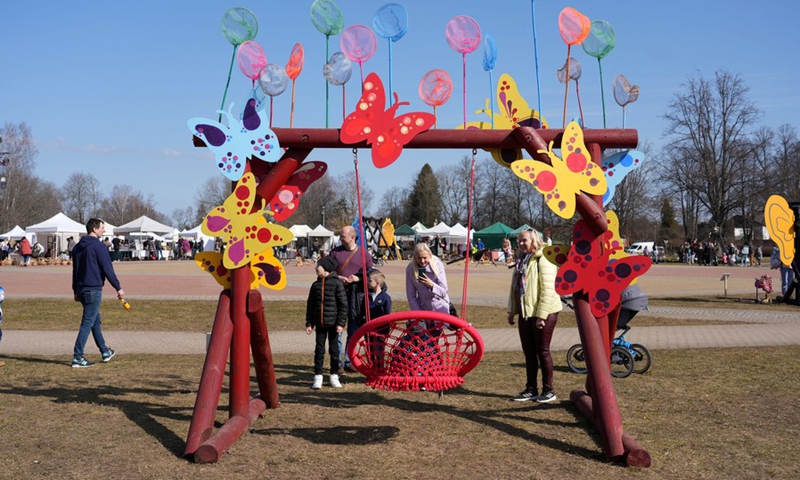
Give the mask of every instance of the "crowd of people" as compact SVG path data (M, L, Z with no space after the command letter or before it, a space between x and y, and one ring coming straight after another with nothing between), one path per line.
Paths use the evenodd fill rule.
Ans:
M764 253L763 245L753 245L746 243L739 245L732 243L726 247L722 246L711 240L701 241L696 240L687 241L678 248L678 261L682 263L709 266L716 266L720 265L750 267L752 266L761 267Z

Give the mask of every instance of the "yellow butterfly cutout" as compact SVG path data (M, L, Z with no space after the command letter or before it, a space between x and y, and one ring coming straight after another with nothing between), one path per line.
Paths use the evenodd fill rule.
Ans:
M260 285L273 290L281 290L285 288L287 281L285 269L280 260L276 258L271 247L254 256L249 265L251 271L250 280L250 289L257 289ZM232 271L226 268L223 263L223 254L215 252L200 252L195 255L195 262L204 270L210 273L219 284L225 289L231 288Z
M789 206L787 201L782 197L778 195L773 195L766 201L764 217L767 229L772 240L778 245L781 262L785 265L789 265L793 262L795 254L795 215L793 210Z
M578 124L573 121L568 124L562 136L561 150L562 160L553 151L553 141L550 142L548 151L540 150L539 153L546 153L552 162L552 166L539 161L529 160L517 160L510 166L517 176L529 182L541 193L545 196L545 200L551 210L563 218L570 219L574 215L576 204L576 195L583 193L594 195L601 195L607 191L607 182L600 166L594 164L584 143L582 131Z
M239 181L222 206L217 206L208 213L203 222L201 229L205 235L222 237L227 243L223 257L223 265L228 269L234 269L248 264L253 256L273 246L284 245L290 242L295 236L288 229L280 225L268 223L264 216L263 208L264 204L263 199L257 199L255 176L248 171Z
M493 129L491 119L494 118L494 129L511 129L521 126L531 126L535 128L549 128L546 120L541 117L538 111L531 108L519 92L515 81L509 74L502 74L498 81L497 90L497 108L493 114L487 98L484 110L477 110L476 113L483 113L490 117L490 121L472 122L467 122L466 129L484 129L489 130ZM509 167L515 161L523 158L521 149L495 149L490 151L493 158L500 166ZM458 129L465 128L461 124Z

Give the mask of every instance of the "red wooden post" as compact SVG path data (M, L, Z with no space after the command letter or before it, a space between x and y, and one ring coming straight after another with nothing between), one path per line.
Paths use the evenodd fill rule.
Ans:
M261 292L257 290L250 290L248 297L248 314L251 326L251 344L260 396L265 404L265 408L279 408L279 403L277 385L271 353L271 348L263 308Z

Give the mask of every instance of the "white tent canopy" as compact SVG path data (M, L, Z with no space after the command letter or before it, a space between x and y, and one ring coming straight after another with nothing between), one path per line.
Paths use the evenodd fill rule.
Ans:
M414 225L410 227L416 232L419 232L428 228L419 222L418 222Z
M26 227L26 231L30 233L46 233L50 234L61 233L71 233L86 234L86 227L83 225L71 219L62 213L59 213L49 219L34 225Z
M202 224L201 224L193 228L180 233L180 237L184 237L197 238L203 242L203 251L213 251L214 246L215 238L207 235L202 232Z
M303 224L294 225L288 229L294 234L295 238L307 237L308 233L313 230L307 225Z
M458 223L451 228L449 233L443 237L450 243L463 244L467 244L467 228ZM470 237L474 236L474 230L473 228Z
M22 238L26 236L26 231L17 225L12 229L4 234L0 235L0 239L5 239L9 238L17 240Z
M442 236L449 235L451 228L444 223L445 222L441 222L430 229L420 230L417 231L417 235L422 236L435 236L437 235Z
M308 242L310 246L313 242L312 238L323 238L325 239L321 244L319 248L329 251L332 249L334 233L321 225L318 225L317 227L307 233Z
M137 219L115 228L114 232L117 235L134 232L152 232L158 234L164 234L173 232L174 228L160 223L144 215Z

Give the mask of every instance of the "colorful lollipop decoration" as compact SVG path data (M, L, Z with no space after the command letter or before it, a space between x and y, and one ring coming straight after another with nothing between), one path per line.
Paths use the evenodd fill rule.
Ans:
M591 27L591 22L587 17L572 7L566 7L560 12L558 21L560 34L563 40L568 45L567 60L567 66L566 77L570 78L569 69L569 60L572 45L577 45L582 44L589 34ZM562 128L566 128L566 122L568 99L568 87L569 83L567 81L565 91L563 117L562 120Z
M377 45L377 40L375 35L370 28L364 25L353 25L346 28L342 33L340 40L340 44L342 51L351 61L359 64L362 86L364 81L363 63L368 60L374 55Z
M236 53L237 64L241 72L252 81L252 86L254 89L257 80L262 69L267 66L267 59L263 49L255 40L249 40L242 43L239 47Z
M419 84L418 91L420 97L424 103L433 107L433 115L436 116L436 107L442 105L448 101L452 93L452 81L449 74L445 71L440 69L435 69L426 73L422 78ZM437 128L435 122L433 128Z
M346 115L346 91L344 86L351 77L352 73L352 64L348 57L343 52L335 52L327 63L323 66L323 73L327 83L336 86L342 86L342 91L343 95L342 102L342 118L344 119Z
M534 50L535 70L537 89L538 110L541 115L542 112L542 106L540 82L539 67L538 51L537 32L536 27L535 4L534 0L531 0L531 7L532 27Z
M325 59L330 58L329 47L330 36L335 35L341 32L344 26L344 19L341 11L336 3L332 0L315 0L311 7L310 14L312 23L314 24L315 28L326 36L326 52ZM326 128L329 128L329 85L326 81Z
M576 59L570 57L562 68L556 71L559 82L566 84L568 89L569 80L574 80L576 87L576 93L579 109L582 128L586 128L586 126L582 108L582 104L580 96L579 82L582 72L580 64Z
M392 82L393 74L392 66L393 62L393 50L392 45L406 34L408 29L408 13L402 5L395 3L390 3L384 5L378 9L373 19L373 27L375 34L388 40L389 66L388 91L393 92Z
M452 49L462 54L462 85L463 123L466 127L467 120L466 109L466 54L475 51L479 45L481 40L481 31L476 21L470 17L465 15L460 15L451 19L448 23L445 30L445 34L447 42Z
M302 44L298 43L294 45L294 46L291 52L289 60L286 65L285 69L288 76L292 82L291 109L290 112L290 128L293 128L293 122L295 101L296 81L304 66L304 50Z
M622 128L625 128L626 120L626 106L631 103L637 100L640 92L640 90L638 86L630 84L624 75L618 75L613 82L613 94L616 102L622 107L623 113L623 117Z
M221 21L221 29L224 36L233 46L233 51L226 85L220 110L224 111L226 99L234 63L238 47L245 42L254 39L258 32L258 24L257 19L251 11L245 8L240 7L236 7L228 10L224 15ZM222 119L221 112L218 121Z
M601 60L607 56L614 48L616 44L616 35L612 26L607 22L603 20L596 20L591 23L590 33L582 45L583 50L590 56L597 58L600 75L601 95L603 114L603 128L606 129L606 119L604 95L604 86Z
M497 58L497 49L495 41L491 35L487 34L484 39L484 46L483 69L489 73L489 91L491 119L492 130L494 127L494 107L493 94L492 96L494 85L492 75L493 70L496 64Z

